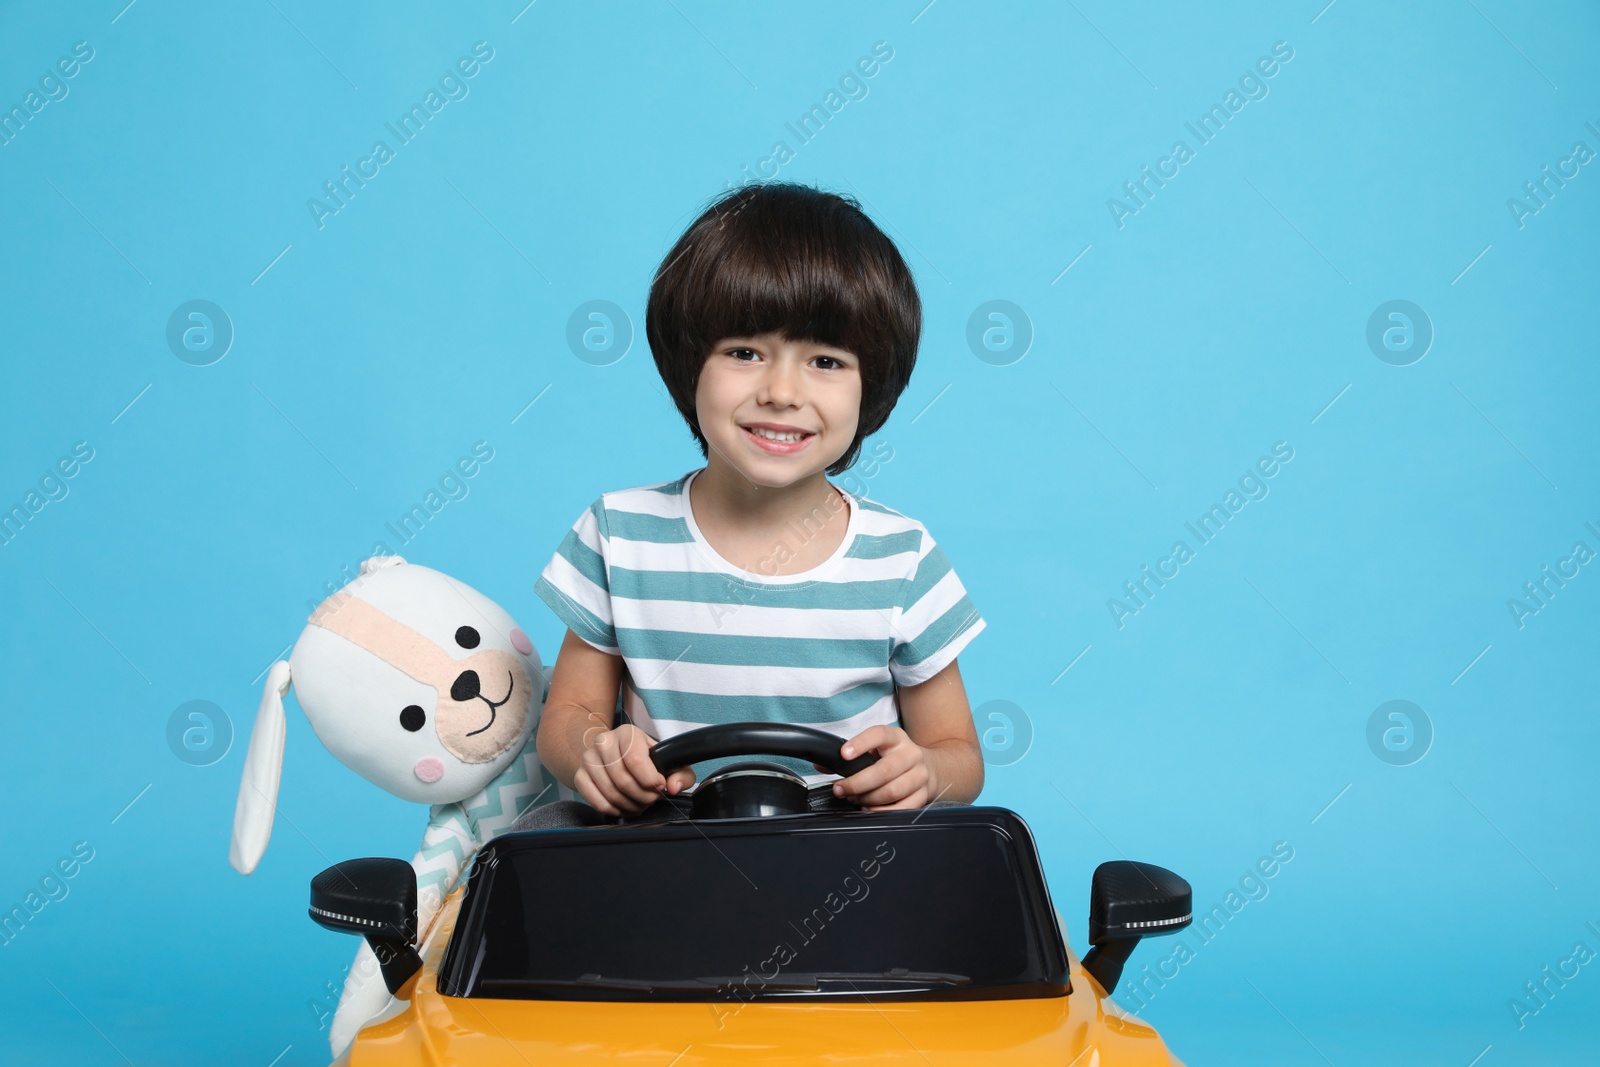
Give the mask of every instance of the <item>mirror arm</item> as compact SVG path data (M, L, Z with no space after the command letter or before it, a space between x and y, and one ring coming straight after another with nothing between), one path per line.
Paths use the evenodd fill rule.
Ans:
M1125 964L1140 941L1139 936L1125 938L1109 939L1091 947L1081 960L1083 968L1100 984L1106 995L1113 995Z
M375 935L367 935L365 939L376 955L385 984L391 995L399 997L401 992L422 967L422 960L416 948L406 941L382 938Z

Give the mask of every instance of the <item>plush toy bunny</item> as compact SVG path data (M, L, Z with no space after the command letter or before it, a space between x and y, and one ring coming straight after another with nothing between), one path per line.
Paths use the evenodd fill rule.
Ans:
M230 862L243 875L254 871L270 837L280 779L286 724L282 700L293 681L300 705L322 744L342 763L395 796L431 805L431 816L412 864L418 877L418 932L425 936L447 892L477 848L535 806L569 794L538 761L533 736L549 683L532 643L502 608L465 584L436 571L388 555L364 561L359 576L316 608L286 662L275 663L269 670L246 758L234 822ZM329 1036L335 1058L374 1016L394 1007L370 948L363 942L346 980Z

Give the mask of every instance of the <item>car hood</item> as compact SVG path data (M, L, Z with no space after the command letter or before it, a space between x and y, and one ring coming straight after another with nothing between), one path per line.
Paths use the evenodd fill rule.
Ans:
M580 1001L540 1001L445 997L420 989L405 1013L363 1030L349 1061L352 1067L393 1064L499 1064L548 1067L615 1062L666 1067L706 1067L729 1064L805 1065L826 1064L1069 1065L1076 1067L1166 1067L1173 1062L1153 1028L1103 1011L1084 978L1072 996L1004 1001L853 1002L830 1004L780 1002L651 1004Z

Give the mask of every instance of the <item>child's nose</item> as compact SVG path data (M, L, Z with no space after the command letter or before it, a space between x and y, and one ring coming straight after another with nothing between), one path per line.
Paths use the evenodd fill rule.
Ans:
M764 378L761 399L766 402L782 405L791 404L797 395L798 383L798 372L786 362L781 360L774 363Z

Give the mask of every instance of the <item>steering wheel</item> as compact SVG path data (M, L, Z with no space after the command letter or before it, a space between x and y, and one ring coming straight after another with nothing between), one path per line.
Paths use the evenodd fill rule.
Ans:
M847 777L878 762L879 756L870 752L846 761L839 752L845 740L836 735L816 728L787 723L743 722L712 725L692 730L655 744L648 752L654 765L664 775L709 759L749 755L779 755L806 760L833 774ZM698 784L692 797L692 817L699 819L808 813L808 789L803 778L779 763L753 761L723 767Z

